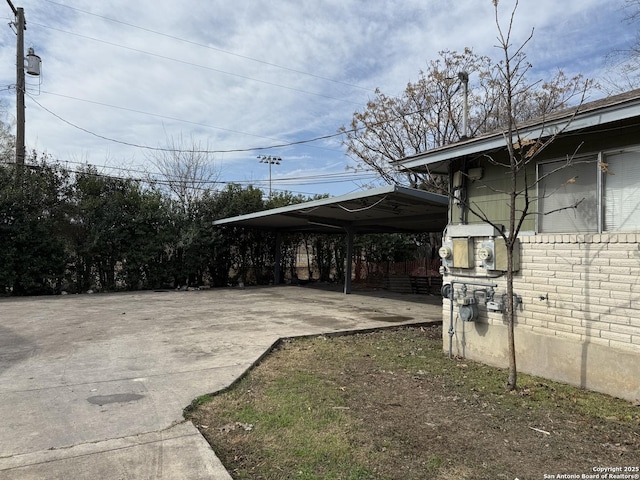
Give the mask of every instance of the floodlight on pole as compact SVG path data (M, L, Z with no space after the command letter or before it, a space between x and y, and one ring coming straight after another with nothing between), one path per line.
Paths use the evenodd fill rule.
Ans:
M281 163L282 159L278 157L266 155L259 155L257 157L261 163L265 163L269 165L269 198L273 197L272 196L272 165L278 165Z

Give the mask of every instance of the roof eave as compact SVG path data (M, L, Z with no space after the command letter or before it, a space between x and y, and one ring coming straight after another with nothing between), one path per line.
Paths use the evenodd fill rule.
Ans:
M621 105L611 105L605 108L583 112L571 113L558 119L540 123L519 129L517 134L524 140L541 138L588 129L640 116L640 97L631 102ZM498 132L489 135L449 145L409 157L398 161L399 168L406 170L427 168L435 173L445 173L449 162L462 157L480 154L505 148L507 144L506 132Z

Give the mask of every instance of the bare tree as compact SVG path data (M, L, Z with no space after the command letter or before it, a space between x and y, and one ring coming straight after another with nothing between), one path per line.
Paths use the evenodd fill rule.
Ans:
M10 125L6 121L6 107L4 103L0 103L0 125L0 163L11 163L15 158L15 137L11 132Z
M354 113L349 128L342 126L341 131L345 133L343 144L347 147L347 154L355 160L357 170L375 170L381 182L389 184L407 184L414 187L431 184L435 178L429 177L425 178L413 172L399 171L392 167L390 162L455 142L467 136L473 136L503 128L507 125L511 116L519 122L540 116L565 107L580 90L581 76L569 78L560 70L550 81L529 84L525 95L520 95L508 115L500 64L487 57L475 54L470 48L461 53L443 50L438 59L430 62L426 72L420 72L417 82L410 82L399 97L388 96L377 89L375 98L368 103L364 111ZM464 74L475 79L474 87L468 90L468 125L465 133L463 116L465 99L460 80Z
M215 164L213 155L210 150L208 143L203 144L191 138L188 142L181 134L178 138L172 137L167 137L166 144L163 148L154 151L147 157L161 175L150 174L151 179L159 184L166 186L175 198L182 209L183 213L192 214L197 203L206 191L214 189L220 174L219 169Z
M543 127L540 137L536 139L525 139L519 126L521 117L519 113L523 103L530 102L532 86L526 79L526 74L531 66L526 60L524 49L533 37L533 30L527 39L517 48L512 48L512 33L518 2L517 0L505 30L501 25L498 16L498 0L492 0L495 8L495 20L498 32L498 46L504 58L497 65L502 94L499 100L504 107L502 132L507 150L506 160L490 156L485 157L490 164L504 169L508 179L506 190L496 189L487 183L482 186L506 198L508 207L508 224L504 230L477 204L462 197L461 203L468 211L483 221L495 227L504 240L507 253L506 288L505 302L508 337L508 349L509 367L507 385L509 389L515 389L517 385L517 371L514 329L516 318L516 303L514 297L514 253L518 245L517 239L526 218L532 215L547 215L554 212L542 212L537 209L541 198L553 195L554 192L546 192L538 196L534 195L537 185L548 176L575 164L575 151L566 156L566 160L554 170L543 177L532 178L528 167L539 159L541 154L571 123L572 117L568 119L563 129L549 133ZM571 91L573 96L579 95L579 104L583 102L588 89L592 86L592 82L573 80ZM554 89L549 89L549 97L541 95L537 101L542 107L542 119L550 111L546 106L558 103L558 99L553 97ZM572 204L553 211L577 208L580 200ZM575 179L567 178L567 184Z
M640 33L636 33L635 41L627 48L614 50L607 57L609 73L603 81L602 88L609 94L616 94L635 89L640 87L640 74L638 73L640 68ZM625 20L629 25L637 24L640 20L640 0L625 0L623 6L627 12Z
M489 58L476 55L468 48L462 53L447 51L440 52L440 58L430 63L427 72L421 71L417 82L409 82L403 93L397 97L389 96L376 89L376 97L368 103L364 111L354 113L350 126L341 128L345 135L343 144L347 147L347 154L356 160L356 169L374 169L384 183L416 185L422 181L417 175L409 172L399 172L390 166L390 162L456 141L465 134L459 130L462 123L463 95L456 95L460 89L458 72L482 72L482 79L492 76Z

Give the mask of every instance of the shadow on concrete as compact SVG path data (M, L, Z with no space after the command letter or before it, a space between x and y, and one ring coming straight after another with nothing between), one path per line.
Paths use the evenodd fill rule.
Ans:
M36 348L35 345L28 338L18 334L15 330L0 326L0 372L4 371L17 364L25 360L31 356Z
M353 296L364 296L394 300L400 300L410 302L432 305L442 306L442 296L433 294L416 294L398 293L380 288L361 286L354 283L351 293L344 295ZM279 288L302 288L310 290L314 290L332 292L343 292L344 288L344 284L334 283L310 283L303 285L287 285L279 286Z

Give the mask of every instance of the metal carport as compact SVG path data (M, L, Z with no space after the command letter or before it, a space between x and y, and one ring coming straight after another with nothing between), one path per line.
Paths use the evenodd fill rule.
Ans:
M370 190L262 211L215 221L213 225L224 226L234 226L275 231L277 235L276 256L274 277L277 284L280 274L280 239L283 232L335 233L341 231L346 232L346 265L344 293L350 293L353 249L353 238L356 233L398 233L421 232L441 232L447 225L448 197L416 189L399 186L388 186Z

